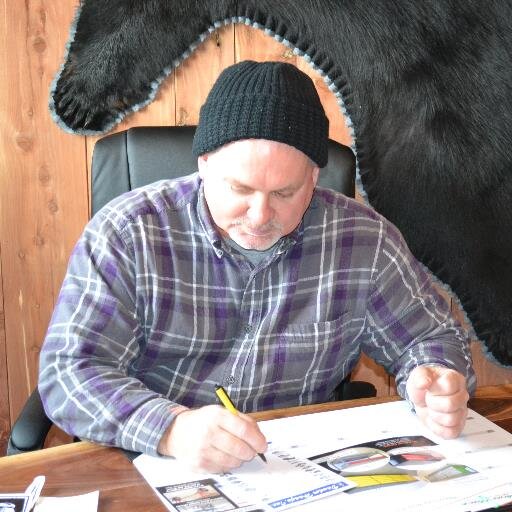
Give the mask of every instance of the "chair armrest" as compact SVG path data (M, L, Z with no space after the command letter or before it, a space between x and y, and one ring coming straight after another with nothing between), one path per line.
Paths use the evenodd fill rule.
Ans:
M29 397L11 430L10 436L8 442L7 455L11 455L41 449L43 448L45 440L52 423L50 419L46 416L37 387Z

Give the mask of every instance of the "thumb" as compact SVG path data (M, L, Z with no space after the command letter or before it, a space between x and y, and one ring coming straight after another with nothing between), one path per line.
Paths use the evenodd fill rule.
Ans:
M425 398L426 392L429 390L436 379L436 370L434 367L424 366L419 366L412 371L407 382L407 393L410 400L418 407L426 407Z

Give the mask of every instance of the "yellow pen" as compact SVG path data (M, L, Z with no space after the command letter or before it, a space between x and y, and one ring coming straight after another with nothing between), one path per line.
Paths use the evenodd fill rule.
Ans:
M238 412L232 401L224 388L220 385L215 385L215 391L217 396L221 403L227 410L236 415ZM268 463L265 457L262 453L258 453L258 457L259 456L263 462Z

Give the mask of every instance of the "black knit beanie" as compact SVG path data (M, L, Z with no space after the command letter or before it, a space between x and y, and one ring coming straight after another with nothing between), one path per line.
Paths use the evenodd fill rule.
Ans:
M295 147L307 155L320 167L324 167L327 162L328 121L313 82L308 76L293 65L281 62L265 62L243 61L225 69L217 79L200 111L200 118L193 142L193 155L198 156L216 149L232 141L243 139L266 139L281 142Z

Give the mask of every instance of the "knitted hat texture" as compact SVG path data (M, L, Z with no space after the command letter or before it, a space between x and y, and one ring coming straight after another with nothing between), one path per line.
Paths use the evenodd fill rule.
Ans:
M265 62L243 61L225 69L218 77L200 111L200 118L193 142L193 155L198 156L214 150L230 142L243 139L266 139L281 142L295 147L307 155L320 167L325 167L328 157L327 143L329 123L312 80L293 65L281 62Z

